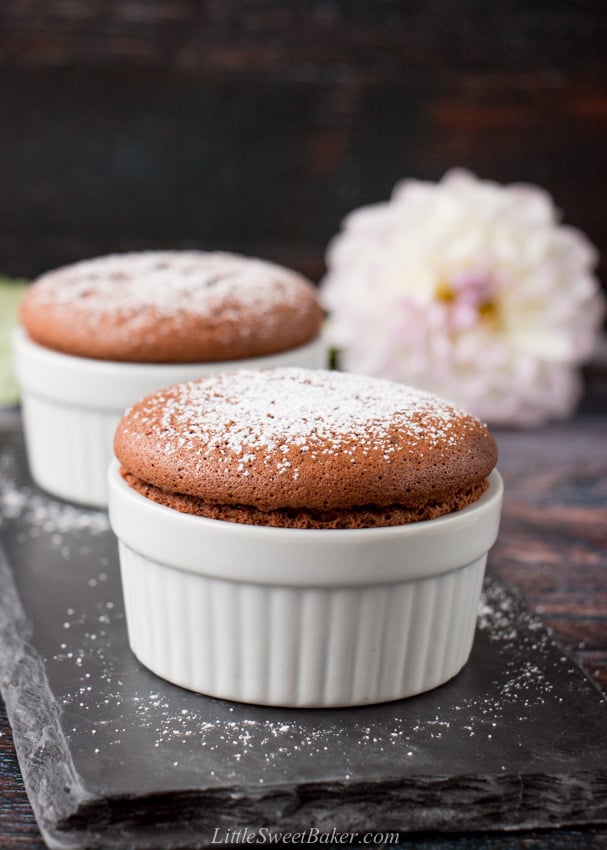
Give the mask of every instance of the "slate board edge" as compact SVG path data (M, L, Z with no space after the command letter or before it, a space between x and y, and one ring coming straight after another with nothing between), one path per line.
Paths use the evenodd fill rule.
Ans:
M161 806L175 826L165 846L200 848L208 847L216 825L226 829L266 826L294 832L313 825L323 829L340 828L345 831L387 829L404 832L412 830L407 820L414 824L414 831L487 831L486 805L495 806L495 831L532 829L539 825L530 815L516 821L516 802L526 793L528 806L537 777L531 773L512 776L495 775L412 777L409 781L384 779L373 783L345 783L338 787L317 783L284 786L280 784L243 790L238 801L245 814L236 822L229 803L234 800L233 789L218 789L216 793L193 790L172 795ZM107 801L96 799L87 792L74 768L58 719L60 713L47 683L42 660L28 643L29 630L7 559L0 546L0 580L3 590L0 608L0 687L6 702L9 719L16 734L19 763L39 827L48 845L54 848L107 847L113 833L123 846L127 830L132 847L149 847L146 811L162 802L155 798L122 797ZM607 772L541 776L541 782L553 785L556 827L607 823ZM21 710L23 697L38 707L38 722L33 726L27 723ZM176 833L185 813L207 812L211 814L192 818L182 841ZM435 787L437 804L428 807L427 790ZM471 787L476 791L477 804L470 806ZM43 685L31 686L39 677ZM160 846L156 833L154 847ZM478 809L482 806L482 824Z
M15 735L15 747L25 786L39 827L49 846L66 847L79 845L59 844L54 841L53 830L58 820L70 815L88 797L76 772L58 720L59 709L49 688L41 659L28 642L31 628L27 621L14 583L6 555L0 543L0 585L2 589L0 608L0 691L5 702L8 718ZM22 709L24 695L37 708L38 722L33 726L27 722ZM36 771L29 769L32 764L36 764Z
M214 829L230 831L246 828L253 832L263 826L278 832L299 832L313 826L327 832L334 828L341 833L389 831L403 833L513 832L524 830L601 824L607 815L607 805L604 801L592 815L588 807L588 792L594 788L604 800L607 787L607 771L590 776L584 774L541 776L542 791L537 800L539 821L528 815L515 822L500 822L500 816L516 811L516 802L526 795L526 808L539 787L533 774L516 776L413 777L409 782L382 780L375 783L359 783L338 788L320 783L300 784L287 792L278 785L268 788L261 794L257 788L243 790L238 801L242 814L236 819L229 806L216 810L224 789L218 789L217 793L180 794L180 806L173 813L174 824L167 839L167 849L211 847ZM83 810L72 823L76 825L84 819L89 827L87 847L100 848L109 846L108 841L123 839L133 821L146 813L153 800L148 798L133 803L125 820L115 820L98 837L103 843L90 843L90 834L96 830L96 817L107 823L108 807L94 805ZM558 812L563 802L575 796L576 803L569 815L556 814L550 824L546 823L546 784L554 788L554 811ZM130 833L135 848L147 848L146 836L156 825L148 823L140 834ZM487 806L494 808L495 824L493 828L487 825ZM181 833L180 826L184 812L189 812L188 827ZM428 789L436 795L436 803L428 805ZM111 800L109 808L129 800ZM229 803L231 797L225 792L223 803ZM157 836L153 847L163 846Z

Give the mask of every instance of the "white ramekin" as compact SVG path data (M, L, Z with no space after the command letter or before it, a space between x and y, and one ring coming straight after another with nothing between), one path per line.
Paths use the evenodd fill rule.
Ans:
M21 389L23 418L30 471L35 482L49 493L74 502L99 507L107 506L107 469L113 457L113 435L119 420L127 408L145 395L166 386L234 368L293 366L320 368L326 366L326 349L320 337L305 346L269 356L229 362L186 364L146 364L104 361L65 355L40 346L33 342L21 328L12 336L16 378Z
M489 489L477 502L463 510L435 520L394 527L347 530L285 529L245 525L196 517L157 504L137 493L122 480L116 461L110 469L109 519L119 542L121 570L130 647L142 663L160 677L197 692L243 702L281 706L349 706L393 700L427 691L451 679L467 661L472 645L487 553L497 536L503 488L498 471L491 473Z

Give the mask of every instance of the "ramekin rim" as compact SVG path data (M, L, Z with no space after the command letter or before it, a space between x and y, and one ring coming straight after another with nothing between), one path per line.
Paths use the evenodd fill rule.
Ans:
M374 537L398 535L412 536L427 532L430 528L434 531L458 524L483 509L489 509L493 503L501 501L504 487L502 477L496 466L487 477L490 486L478 499L464 508L433 519L416 521L404 524L366 528L340 529L329 529L315 528L309 529L269 526L233 522L184 513L165 505L153 501L129 486L120 473L121 463L114 457L110 465L109 472L110 484L119 487L124 495L129 495L137 506L144 510L149 509L159 517L170 516L174 522L183 521L186 525L233 526L235 535L249 533L261 536L298 536L309 539L330 534L333 539L344 538L353 539L355 535L361 539L370 535Z
M155 370L168 373L180 368L193 368L212 367L217 371L226 371L241 368L256 368L255 365L247 365L282 356L306 351L324 343L321 331L313 338L302 344L288 349L253 357L219 361L203 360L199 361L173 362L157 362L112 360L74 355L58 351L42 345L33 340L23 325L18 325L12 330L13 340L24 346L29 346L35 351L46 355L58 364L63 362L68 363L73 367L104 372L119 367L122 373L131 369L133 373Z

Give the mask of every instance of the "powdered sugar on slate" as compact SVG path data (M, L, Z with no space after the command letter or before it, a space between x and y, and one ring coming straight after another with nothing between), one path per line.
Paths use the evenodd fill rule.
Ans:
M177 318L182 314L208 316L220 308L224 319L227 311L232 310L236 319L241 311L262 311L270 315L276 304L296 303L301 294L301 287L310 285L296 273L268 262L221 252L166 251L117 254L83 261L48 273L37 280L37 298L40 304L67 306L70 310L76 305L92 322L108 316L129 316L131 329L143 309L151 308L160 318Z
M99 535L110 530L107 514L101 511L84 509L62 501L56 500L34 487L23 485L18 479L18 470L15 457L7 452L0 455L0 527L4 520L20 519L22 528L21 535L25 534L24 528L30 537L38 537L42 532L50 535L50 546L57 547L63 545L63 536L80 532Z
M462 695L447 692L444 702L438 690L431 706L413 701L392 704L397 711L378 709L378 722L372 724L355 709L352 713L318 713L305 717L305 711L277 710L207 700L158 682L147 690L148 679L134 671L112 651L112 629L123 628L120 604L107 609L106 592L91 591L88 610L66 609L64 626L53 662L74 667L74 687L59 698L65 711L77 706L79 715L96 716L95 725L89 724L93 754L124 750L131 735L144 735L150 746L175 767L189 764L203 750L209 769L218 757L232 778L242 766L253 765L261 777L275 778L274 770L285 772L291 760L301 765L307 758L324 759L327 753L343 752L344 781L365 774L366 759L386 752L417 765L431 749L457 747L478 739L484 751L503 749L503 740L517 734L504 718L513 724L511 706L518 706L515 725L519 733L531 721L538 706L562 701L553 684L554 669L549 662L552 642L540 623L501 585L489 579L482 597L480 629L494 647L498 677L491 687L474 695L464 688ZM97 688L89 669L97 670ZM214 779L216 770L210 769L209 776Z
M458 431L476 421L454 406L420 390L381 379L352 374L292 368L263 371L239 370L176 386L155 396L128 414L134 436L148 425L160 426L160 440L166 455L181 450L210 453L219 450L241 458L243 465L252 462L258 449L278 453L277 472L285 472L292 465L280 457L295 447L304 453L338 454L354 446L380 450L388 462L394 450L394 429L405 435L411 451L421 445L455 445Z

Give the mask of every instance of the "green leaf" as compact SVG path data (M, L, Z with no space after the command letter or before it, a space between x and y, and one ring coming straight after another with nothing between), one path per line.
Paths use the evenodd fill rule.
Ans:
M19 392L14 377L12 365L11 342L12 331L17 323L17 315L18 307L26 287L26 282L21 280L13 280L0 277L0 405L8 405L16 403L19 398Z

